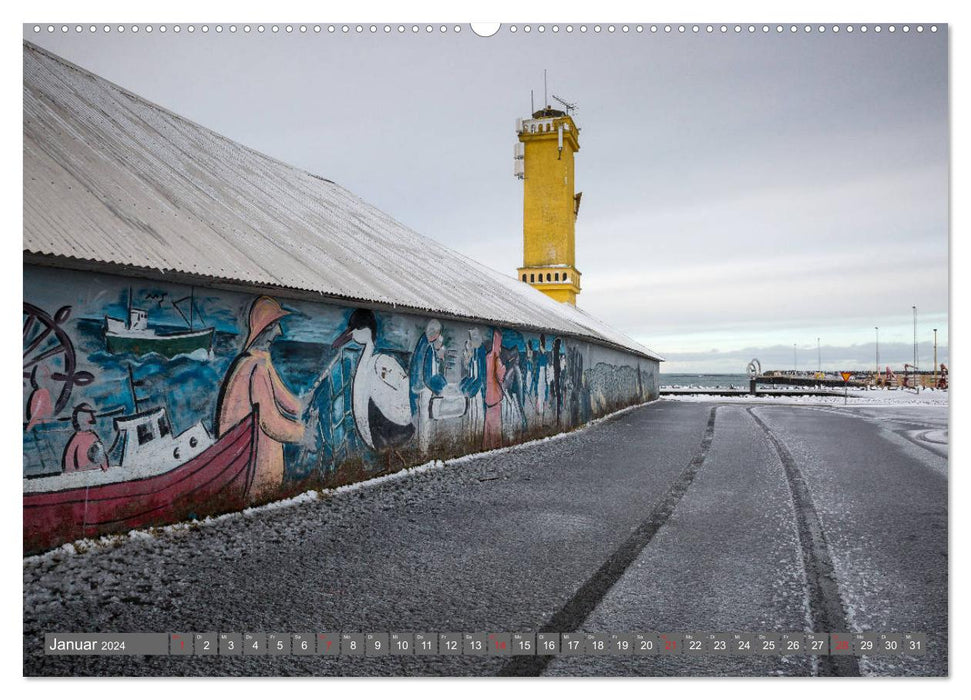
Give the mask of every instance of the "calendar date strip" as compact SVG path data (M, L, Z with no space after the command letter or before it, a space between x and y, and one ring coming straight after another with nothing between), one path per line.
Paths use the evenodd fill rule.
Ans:
M442 655L469 656L604 656L671 655L694 656L770 656L803 655L830 656L900 655L921 656L927 652L927 633L840 632L836 633L716 632L691 633L477 632L404 633L390 632L265 633L257 632L165 633L46 633L44 641L44 655L297 656L357 656L361 657Z

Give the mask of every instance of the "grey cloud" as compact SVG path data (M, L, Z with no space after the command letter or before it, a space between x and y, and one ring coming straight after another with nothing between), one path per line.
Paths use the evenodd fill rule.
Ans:
M672 353L666 356L667 362L662 365L662 373L705 372L744 373L750 359L758 359L764 371L771 370L792 370L794 366L793 345L775 345L766 347L756 346L722 351L718 350ZM826 345L821 347L823 371L851 370L871 371L876 367L875 345L860 344L847 346L836 346ZM904 343L880 344L880 371L889 366L897 373L904 371L904 363L913 363L913 345ZM820 365L816 347L804 345L796 349L795 367L801 371L814 371ZM929 371L933 369L933 344L920 342L918 354L918 367ZM938 345L938 363L949 364L948 346Z

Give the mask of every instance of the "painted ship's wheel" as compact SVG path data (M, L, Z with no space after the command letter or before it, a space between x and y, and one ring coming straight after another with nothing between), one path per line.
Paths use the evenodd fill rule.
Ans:
M76 356L73 344L69 336L62 326L70 316L71 306L63 306L52 316L31 304L23 302L23 379L34 381L38 367L46 365L50 370L50 378L61 386L53 412L58 414L67 406L74 386L86 386L94 380L94 376L89 372L76 370Z

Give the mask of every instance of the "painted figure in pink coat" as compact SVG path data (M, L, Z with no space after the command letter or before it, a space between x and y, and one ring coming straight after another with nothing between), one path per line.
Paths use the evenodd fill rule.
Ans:
M63 472L72 472L96 469L108 470L109 466L106 449L97 434L93 429L97 423L94 410L88 403L81 403L75 407L72 416L72 423L75 431L65 449L62 461Z
M501 332L494 328L491 348L486 356L486 385L485 400L486 406L485 413L483 439L483 449L493 449L502 446L502 407L503 389L502 384L506 373L506 369L501 358Z

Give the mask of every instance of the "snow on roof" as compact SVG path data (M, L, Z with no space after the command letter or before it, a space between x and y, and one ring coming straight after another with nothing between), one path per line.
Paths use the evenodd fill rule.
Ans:
M334 183L247 148L145 100L30 43L24 42L24 217L23 250L29 253L157 270L316 293L341 298L568 334L615 346L658 360L656 353L574 307L553 300L511 276L503 275L406 227Z

